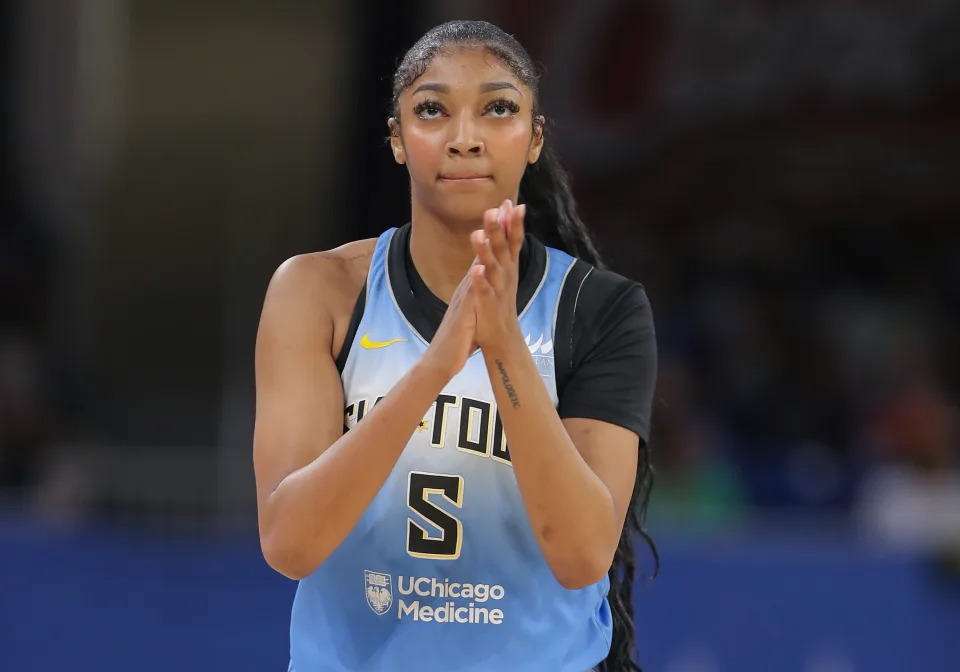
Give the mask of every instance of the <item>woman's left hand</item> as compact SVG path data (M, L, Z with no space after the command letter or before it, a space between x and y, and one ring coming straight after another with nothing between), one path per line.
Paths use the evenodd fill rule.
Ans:
M525 205L515 206L507 199L499 208L487 210L484 214L484 228L471 233L471 241L480 265L484 268L482 276L475 283L477 319L476 340L481 349L496 347L508 339L520 334L516 303L519 271L519 258L524 238L524 227Z

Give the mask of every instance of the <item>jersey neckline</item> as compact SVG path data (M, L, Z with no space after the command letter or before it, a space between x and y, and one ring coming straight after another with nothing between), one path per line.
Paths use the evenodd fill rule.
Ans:
M394 232L391 238L385 261L390 287L397 305L407 322L425 342L429 343L435 334L448 305L431 292L416 269L409 250L412 225L408 223ZM540 287L547 265L547 253L544 245L531 235L526 234L521 252L520 265L520 277L517 294L517 313L522 314Z

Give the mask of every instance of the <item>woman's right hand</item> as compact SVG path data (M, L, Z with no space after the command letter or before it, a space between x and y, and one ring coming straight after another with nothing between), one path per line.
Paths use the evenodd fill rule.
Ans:
M476 336L477 320L475 306L475 293L472 289L475 278L482 278L483 268L475 260L453 295L440 326L431 342L426 355L448 380L461 371L470 355L477 349Z

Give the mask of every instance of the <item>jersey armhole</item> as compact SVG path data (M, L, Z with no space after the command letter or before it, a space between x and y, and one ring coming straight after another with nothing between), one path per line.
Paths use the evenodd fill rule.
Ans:
M554 361L557 396L558 400L562 399L565 386L572 376L574 368L575 343L574 345L576 310L577 303L583 284L594 267L576 259L569 271L561 288L557 307L554 338L555 357Z
M342 375L354 340L358 331L364 313L367 290L367 283L366 280L355 303L344 341L336 360L336 365L339 373Z

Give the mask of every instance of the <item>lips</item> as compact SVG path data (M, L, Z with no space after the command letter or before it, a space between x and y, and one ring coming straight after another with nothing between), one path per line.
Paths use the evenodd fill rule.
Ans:
M492 178L489 174L475 173L451 173L449 174L441 174L438 179L449 181L478 181Z

